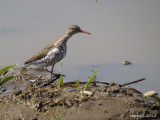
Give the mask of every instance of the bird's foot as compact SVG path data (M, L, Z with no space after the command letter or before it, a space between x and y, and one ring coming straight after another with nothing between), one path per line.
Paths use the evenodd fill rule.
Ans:
M50 73L53 74L53 78L56 77L56 78L60 78L61 74ZM63 78L64 77L66 76L62 74Z
M53 75L53 77L60 77L61 74L57 74L52 72L53 71L49 71L48 69L45 69L45 70ZM62 74L63 77L66 77L64 76L66 75Z

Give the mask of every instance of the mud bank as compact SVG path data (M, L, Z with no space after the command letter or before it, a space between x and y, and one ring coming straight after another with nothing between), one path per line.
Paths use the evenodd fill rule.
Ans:
M133 119L159 119L160 115L160 110L159 103L154 97L149 97L145 98L142 93L132 88L122 88L119 84L113 83L109 83L109 85L103 85L99 84L99 85L92 84L86 89L87 92L83 94L83 98L80 94L84 87L84 85L77 87L73 83L69 84L69 83L65 84L60 88L56 87L58 86L56 82L51 84L47 86L42 86L35 84L30 84L30 82L27 78L33 76L27 73L34 73L29 71L24 71L21 69L13 68L11 72L10 70L6 75L14 74L16 76L14 80L8 84L12 84L10 85L17 84L26 84L26 88L22 90L15 88L11 93L0 95L0 119L7 120L49 120L53 119L58 120L111 120L120 119L124 120Z

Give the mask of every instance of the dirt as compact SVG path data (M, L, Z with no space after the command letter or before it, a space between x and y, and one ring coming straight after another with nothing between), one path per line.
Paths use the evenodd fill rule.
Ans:
M7 83L5 87L13 85L16 87L9 93L0 95L0 120L52 120L50 119L57 120L111 120L120 119L125 120L134 119L132 120L139 119L160 119L160 108L159 103L154 97L149 97L145 98L142 93L138 91L133 88L121 88L119 84L115 83L109 83L108 85L100 84L90 84L85 91L82 96L81 93L86 85L81 85L80 87L76 87L76 82L64 83L59 89L57 82L48 85L44 85L44 82L47 81L47 74L43 70L41 71L37 69L32 69L24 70L21 68L14 68L4 75L6 76L13 75L16 76L14 80ZM37 81L33 84L30 83L31 79L33 82L33 79ZM26 86L21 89L16 86L22 86ZM39 76L35 77L35 75L43 75Z

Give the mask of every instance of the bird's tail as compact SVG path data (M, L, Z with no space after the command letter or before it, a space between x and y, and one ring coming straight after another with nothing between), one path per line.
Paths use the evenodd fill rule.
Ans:
M27 64L25 64L23 68L25 68L31 65L31 63Z

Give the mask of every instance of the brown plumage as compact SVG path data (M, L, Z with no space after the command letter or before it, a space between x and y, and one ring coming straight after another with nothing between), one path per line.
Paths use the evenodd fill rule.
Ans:
M53 43L49 45L44 48L39 52L29 59L23 63L25 64L29 64L34 61L37 60L39 60L45 57L48 52L48 50L49 52L51 48L53 48L55 43Z

